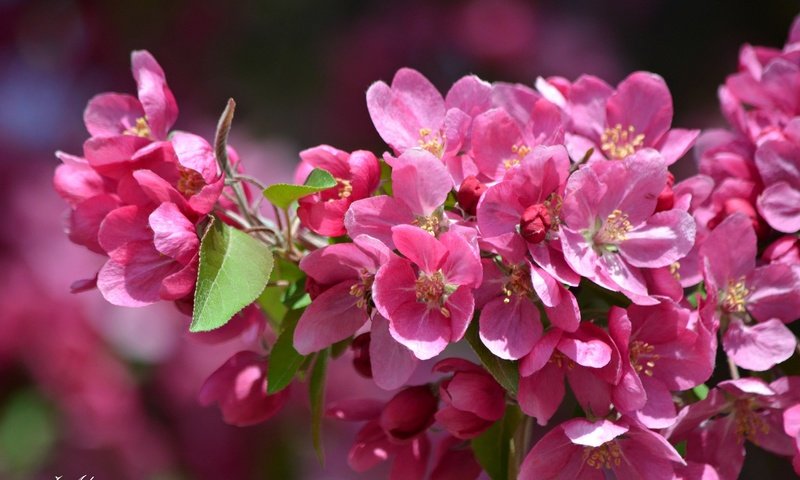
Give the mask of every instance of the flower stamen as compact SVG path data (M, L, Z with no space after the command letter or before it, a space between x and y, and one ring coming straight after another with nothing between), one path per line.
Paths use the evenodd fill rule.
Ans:
M617 124L612 128L607 128L601 136L601 149L612 159L621 160L631 155L644 145L645 134L635 134L635 128L631 125L624 129L621 124Z

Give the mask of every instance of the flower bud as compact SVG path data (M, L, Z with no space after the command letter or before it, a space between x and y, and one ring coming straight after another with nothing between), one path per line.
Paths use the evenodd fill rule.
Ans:
M675 181L674 175L670 172L668 172L667 182L664 188L657 198L657 202L655 212L658 212L670 210L674 207L674 193L672 189Z
M379 421L380 425L388 436L396 440L405 440L410 439L424 432L433 423L438 401L426 384L407 388L399 392L387 403L382 412Z
M482 194L486 191L487 187L474 176L468 176L462 183L456 196L458 203L464 211L470 215L476 215L476 208Z
M522 237L529 243L536 244L542 242L546 237L547 232L550 230L552 224L550 214L546 207L541 204L535 204L527 208L522 214L519 226Z

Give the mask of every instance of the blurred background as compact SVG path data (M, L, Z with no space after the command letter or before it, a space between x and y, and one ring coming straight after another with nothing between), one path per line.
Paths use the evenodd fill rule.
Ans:
M231 143L240 151L245 168L268 183L290 180L299 150L324 142L346 150L384 148L370 123L363 95L373 80L389 80L400 66L416 67L444 92L459 77L472 72L489 81L503 80L532 84L536 76L595 74L614 84L636 69L655 71L665 78L674 96L676 127L705 128L724 125L717 106L716 87L736 68L738 48L743 42L780 47L799 6L797 1L742 2L686 0L536 1L510 0L275 0L224 2L213 0L138 0L134 2L0 0L0 199L4 220L0 226L0 467L1 479L95 478L100 479L321 479L381 478L385 469L358 476L346 467L346 454L355 431L351 426L326 423L326 467L317 464L310 443L305 391L295 388L296 401L268 423L247 429L225 426L217 409L199 407L195 397L205 378L243 345L234 341L212 347L187 335L188 320L170 304L129 311L107 305L96 291L71 295L70 282L92 276L103 260L68 242L62 230L65 206L50 187L57 149L79 155L86 136L81 113L90 96L105 91L134 92L128 58L132 49L149 49L163 66L181 111L176 128L196 132L210 139L215 121L229 96L238 104ZM353 373L346 356L333 364L328 397L383 395ZM693 158L678 165L679 177L693 173Z

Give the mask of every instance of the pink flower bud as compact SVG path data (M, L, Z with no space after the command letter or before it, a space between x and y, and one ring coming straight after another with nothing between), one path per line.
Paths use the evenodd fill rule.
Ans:
M425 431L433 423L438 401L426 384L407 388L399 392L387 403L382 412L379 421L380 425L388 436L396 440L406 440L417 436Z
M552 224L550 214L546 207L541 204L534 204L526 209L522 214L519 226L521 236L529 243L536 244L545 240L547 232L550 230Z
M487 190L487 186L481 182L474 176L470 176L465 178L456 196L459 204L464 211L470 215L475 215L477 205L483 193Z
M672 188L674 184L675 180L674 176L671 172L667 172L667 182L664 188L657 198L657 202L655 212L658 212L670 210L674 207L674 194Z
M353 352L353 365L355 370L361 375L366 378L372 378L372 371L370 353L370 348L371 338L370 333L363 333L354 339L350 346Z

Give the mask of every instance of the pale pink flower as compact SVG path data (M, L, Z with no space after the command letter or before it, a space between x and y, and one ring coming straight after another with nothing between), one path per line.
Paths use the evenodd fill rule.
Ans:
M338 183L334 188L301 198L298 202L297 214L304 226L323 236L337 237L345 234L344 220L345 212L354 201L369 197L377 187L380 180L380 168L377 158L370 152L361 150L350 153L345 152L326 145L321 145L300 152L301 162L297 170L296 183L302 184L310 171L315 167L328 171Z
M623 293L637 304L656 304L645 274L647 269L657 269L671 265L685 256L692 248L695 238L695 224L692 216L682 210L676 209L654 213L658 196L666 184L667 172L663 158L653 149L643 149L620 162L596 162L576 171L568 181L561 217L560 237L565 259L574 271L605 288Z
M462 236L452 232L446 232L436 238L421 228L409 225L400 225L392 228L394 245L406 258L392 257L377 272L372 294L376 308L388 320L392 337L411 350L419 359L429 359L440 353L450 343L462 338L472 317L474 306L473 289L480 285L482 273L481 264L476 252Z
M756 152L755 159L765 187L757 202L758 210L770 226L781 232L788 233L797 232L800 228L800 148L796 143L785 141L769 141L760 146Z
M637 480L643 478L665 480L673 479L676 467L686 464L679 454L661 435L624 420L616 422L602 419L593 422L586 419L576 418L565 422L553 428L530 451L523 462L519 476L519 480L577 479L600 480L611 477L621 480Z

